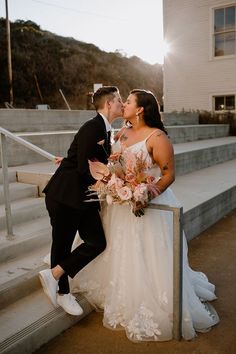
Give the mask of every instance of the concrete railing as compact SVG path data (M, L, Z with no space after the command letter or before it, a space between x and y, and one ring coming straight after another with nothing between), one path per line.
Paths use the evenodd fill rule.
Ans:
M182 304L183 282L183 207L174 207L167 205L154 204L150 203L148 207L152 209L167 211L171 211L173 214L173 338L177 340L181 340L182 334Z

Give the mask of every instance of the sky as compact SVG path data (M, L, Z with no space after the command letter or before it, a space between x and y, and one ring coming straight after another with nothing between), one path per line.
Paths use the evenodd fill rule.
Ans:
M163 63L163 33L162 10L162 0L65 0L8 0L8 10L10 22L17 19L30 20L37 23L41 28L62 36L69 37L88 43L93 43L101 49L108 52L114 52L118 50L124 55L128 57L135 55L139 57L150 64ZM5 1L0 1L0 17L5 17Z

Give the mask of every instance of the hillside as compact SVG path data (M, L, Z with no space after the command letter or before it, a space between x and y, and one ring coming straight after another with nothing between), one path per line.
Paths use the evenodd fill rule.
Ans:
M106 53L94 45L78 41L72 38L66 38L41 30L40 26L31 21L18 20L11 24L11 35L13 78L14 108L35 108L35 105L41 103L36 84L37 79L43 99L43 103L49 104L51 108L67 108L59 92L61 88L72 109L83 109L87 108L88 93L92 91L94 83L101 83L105 85L115 85L119 87L121 94L124 99L132 88L143 88L152 90L161 101L163 83L162 66L158 64L151 65L136 57L127 58L118 53ZM4 102L9 101L7 71L6 27L5 19L0 18L0 27L0 107L4 107Z

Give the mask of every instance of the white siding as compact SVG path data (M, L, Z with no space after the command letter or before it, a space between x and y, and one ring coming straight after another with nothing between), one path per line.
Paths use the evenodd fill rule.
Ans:
M214 58L212 55L213 8L221 6L236 5L236 3L224 0L163 0L164 28L164 35L165 39L170 45L170 51L164 61L164 111L167 112L186 110L212 110L212 96L230 94L236 94L236 56L226 58L222 57Z

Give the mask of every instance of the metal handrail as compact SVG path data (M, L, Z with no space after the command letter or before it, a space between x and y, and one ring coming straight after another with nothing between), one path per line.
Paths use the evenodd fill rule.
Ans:
M10 201L9 185L8 172L7 149L6 137L7 137L24 146L43 156L52 161L55 159L55 156L49 153L35 145L17 136L4 128L0 127L0 139L1 151L2 163L3 181L3 185L5 204L6 221L7 235L6 237L9 239L13 239L14 237L12 222L11 206Z
M183 240L183 207L174 207L167 205L163 205L150 203L148 207L154 209L173 212L173 280L173 339L180 340L182 336L182 291L183 287L182 280L183 269L182 260L183 256L182 252ZM7 232L7 238L12 239L14 235L13 233L10 201L9 192L8 167L7 158L6 136L20 144L53 161L56 157L44 150L1 127L0 128L0 138L2 162L4 195L5 201L6 220Z

